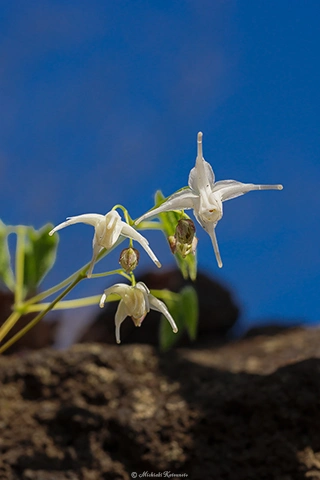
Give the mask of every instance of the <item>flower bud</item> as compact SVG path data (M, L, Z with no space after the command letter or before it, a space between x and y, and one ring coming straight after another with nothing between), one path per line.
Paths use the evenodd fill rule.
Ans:
M184 218L179 220L175 231L175 235L168 238L169 242L172 253L178 253L184 258L190 253L195 254L197 243L197 239L195 236L195 227L193 221L189 219Z
M123 249L120 254L119 262L121 266L125 271L126 273L130 273L132 271L137 267L139 260L140 255L138 250L134 249L136 248L128 247L130 248Z
M195 228L193 221L190 219L185 219L183 218L178 221L175 232L175 237L177 242L182 244L191 245L193 241L195 234L196 229Z

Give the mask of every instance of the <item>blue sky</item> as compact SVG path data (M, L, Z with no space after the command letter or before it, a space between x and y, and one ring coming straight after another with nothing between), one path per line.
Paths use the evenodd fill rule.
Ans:
M116 202L127 206L133 218L151 208L155 191L160 187L166 196L185 185L195 160L197 131L203 131L204 155L215 171L217 180L230 179L255 183L283 183L283 192L254 192L225 204L224 215L216 230L224 266L218 270L208 235L199 228L198 265L232 288L243 310L242 323L247 326L272 319L316 323L320 320L319 303L319 205L320 148L319 125L319 30L320 4L314 1L246 2L222 0L158 1L35 1L2 2L0 20L0 181L1 217L5 223L42 225L47 222L60 223L68 216L91 212L106 213ZM59 281L90 259L93 230L84 224L61 231L58 262L44 285ZM157 255L167 267L172 261L161 233L148 234ZM84 281L74 295L99 294L106 282ZM116 268L117 259L116 255L98 266L101 270ZM141 269L155 268L146 255L142 253Z

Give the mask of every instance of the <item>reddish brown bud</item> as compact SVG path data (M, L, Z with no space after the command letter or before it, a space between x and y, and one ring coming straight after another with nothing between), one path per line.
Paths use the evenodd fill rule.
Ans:
M126 273L130 273L132 271L137 267L139 260L140 255L138 250L134 249L136 248L128 247L130 248L123 249L120 254L119 262L121 266L126 272Z
M191 245L196 231L193 221L190 219L185 219L183 218L178 221L175 232L175 237L177 241L178 242L184 244Z

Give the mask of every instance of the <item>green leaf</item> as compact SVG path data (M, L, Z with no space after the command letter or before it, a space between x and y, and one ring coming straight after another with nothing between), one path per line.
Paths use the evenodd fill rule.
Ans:
M6 225L0 220L0 278L7 287L12 291L14 290L15 281L13 272L11 266L11 262L9 249L8 244L8 233Z
M180 310L180 302L172 300L166 300L166 304L178 328L178 332L174 333L167 319L162 315L161 318L160 328L159 335L159 342L161 351L166 351L173 347L173 346L177 341L180 337L183 332L183 324L181 319Z
M179 294L166 291L165 302L178 328L178 332L174 334L168 321L163 315L161 318L159 337L160 350L166 351L173 347L173 346L186 330L191 341L196 339L198 323L198 298L197 293L193 286L187 285L180 290ZM157 295L156 291L152 291L163 300L164 295ZM172 295L170 299L170 294Z
M178 253L174 254L176 261L184 279L190 278L191 280L195 281L197 274L197 261L196 254L194 255L191 253L184 258ZM183 217L190 218L187 214L177 211L171 211L159 214L159 218L162 228L163 232L167 239L169 236L174 235L177 224L179 220ZM155 207L153 208L160 206L166 199L160 190L158 190L155 195Z
M49 232L52 228L52 224L47 224L39 230L36 230L32 227L26 227L26 234L25 256L24 263L24 285L27 292L30 293L35 290L52 267L56 258L56 252L59 239L57 235L49 236Z
M194 340L196 339L198 323L198 311L199 313L198 304L198 298L197 293L193 286L189 285L180 290L181 297L180 304L184 319L184 324L187 331L190 339Z

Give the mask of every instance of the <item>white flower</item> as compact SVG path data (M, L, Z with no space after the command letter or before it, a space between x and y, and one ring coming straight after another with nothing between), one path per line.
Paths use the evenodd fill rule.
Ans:
M149 246L149 241L132 227L126 223L122 221L120 215L114 209L105 215L97 214L85 214L72 217L68 217L66 221L60 224L50 231L48 235L52 235L57 231L70 225L78 223L83 223L91 225L95 228L95 232L93 240L93 254L87 276L91 277L95 262L100 251L104 248L108 250L114 246L120 235L130 238L138 242L144 249L156 265L160 268L161 264Z
M116 294L121 297L115 317L115 333L117 343L120 343L120 326L127 316L131 316L135 326L140 327L147 313L152 309L161 312L166 317L170 324L174 333L177 333L178 329L165 304L161 301L152 295L146 285L142 282L138 282L135 286L130 286L122 283L116 284L105 290L100 301L100 306L102 309L109 294Z
M222 202L235 198L250 191L257 190L283 190L283 185L257 185L250 183L246 184L233 180L227 180L215 182L215 178L214 173L210 164L204 160L202 152L202 132L199 132L197 139L197 154L195 167L190 171L188 185L190 186L184 188L169 196L165 202L158 207L151 210L136 220L136 224L146 219L167 211L192 209L197 220L207 233L210 235L218 265L221 269L222 264L215 231L215 227L223 215L223 211Z

